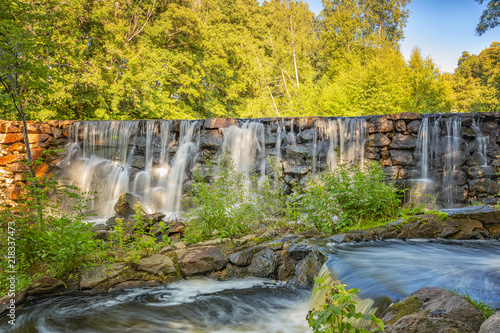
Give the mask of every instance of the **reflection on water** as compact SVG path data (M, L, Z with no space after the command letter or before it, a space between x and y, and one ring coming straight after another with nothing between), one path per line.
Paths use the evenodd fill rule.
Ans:
M348 244L328 244L325 250L329 252L330 258L327 264L333 272L338 272L338 278L352 287L360 289L362 297L375 298L389 297L394 300L401 298L421 288L428 286L434 286L451 289L467 290L473 297L488 303L495 308L500 308L500 241L434 241L414 240L412 241L382 241L366 243Z
M18 316L15 329L7 331L8 325L4 319L0 323L0 332L42 332L47 333L70 332L74 333L107 332L231 332L308 332L308 327L305 320L308 310L308 302L309 290L288 287L281 283L260 279L248 279L219 282L206 279L197 279L170 284L166 287L146 289L138 289L111 294L89 296L85 295L69 295L50 299L18 311Z

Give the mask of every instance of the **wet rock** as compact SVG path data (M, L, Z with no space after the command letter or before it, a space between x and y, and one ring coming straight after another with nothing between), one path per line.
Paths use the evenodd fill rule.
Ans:
M111 265L103 265L94 267L86 271L81 274L80 285L80 289L89 289L93 288L102 283L117 276L124 271L126 264L113 264Z
M292 279L292 283L302 285L306 285L312 287L314 284L314 280L316 276L318 276L320 270L326 260L326 256L321 252L315 249L308 254L305 258L298 262L295 268L294 278Z
M391 141L391 140L384 134L377 133L375 134L370 135L367 141L367 146L370 147L385 147L390 145Z
M198 247L182 250L178 250L178 261L183 275L188 276L197 275L214 271L220 270L225 267L226 263L224 256L223 247L219 246L204 246L202 247Z
M302 244L291 244L286 250L286 255L295 261L298 261L304 259L312 250L309 246Z
M205 149L217 149L221 146L223 141L223 137L221 133L217 130L205 130L207 131L202 131L200 137L200 146Z
M393 121L388 118L388 116L382 116L378 117L373 117L368 124L368 133L376 133L389 132L393 131L394 127L394 125Z
M459 219L474 219L479 221L485 224L496 224L500 223L500 210L486 205L482 205L478 206L475 206L459 208L447 209L443 209L439 211L446 213L450 218Z
M394 333L435 332L477 332L482 322L482 316L473 306L464 299L445 290L435 287L429 287L418 290L402 300L390 306L382 315L382 319L386 324L386 332Z
M496 194L499 192L499 186L497 181L489 179L483 179L476 179L469 181L470 189L477 193L481 193Z
M250 265L255 254L264 249L264 246L258 246L256 247L252 247L252 248L237 252L229 255L228 258L231 263L237 266L246 266Z
M489 318L485 321L483 323L480 328L479 333L500 333L500 313L496 313Z
M365 158L370 159L377 160L375 159L380 159L381 155L380 154L380 149L375 147L366 147L365 154Z
M417 120L413 120L415 121L411 121L407 126L407 130L410 132L415 134L418 133L419 129L421 125L421 121Z
M228 127L235 125L237 126L239 122L235 119L233 118L209 118L211 119L206 119L203 124L204 127L208 129L216 129Z
M485 178L483 177L490 178L495 178L498 172L496 168L492 166L475 166L470 168L467 171L468 176L472 178Z
M296 137L304 142L309 142L313 141L316 134L316 130L314 129L307 129L309 130L304 130L300 132Z
M168 257L161 254L156 254L139 260L136 269L142 271L157 275L166 275L177 272L174 263L171 258Z
M390 148L397 149L412 149L416 147L416 139L412 136L406 135L399 133L398 133L393 136L392 141L390 145Z
M390 153L392 161L392 165L401 165L410 166L414 164L414 160L413 155L410 151L404 150L391 150Z
M387 328L385 332L390 333L454 333L474 333L476 332L464 323L448 319L430 317L423 315L409 315L402 318L392 326Z
M311 171L311 170L310 166L296 165L292 164L287 161L283 162L283 170L285 174L305 175L306 174Z
M389 178L394 179L398 179L399 175L399 167L397 166L391 166L387 167L384 167L383 170L385 171Z
M66 284L61 280L52 277L44 276L46 277L41 277L37 279L34 283L30 285L26 291L27 295L32 295L47 294L55 292L66 287Z
M186 226L184 223L180 222L174 222L170 224L167 229L169 235L175 234L177 233L181 233L185 230Z
M122 195L121 195L114 207L115 212L119 215L126 217L127 217L136 213L135 210L140 204L142 207L142 202L140 197L134 194L130 193L126 193Z
M396 131L401 132L405 132L406 130L406 124L404 120L397 120L395 123L395 127Z
M119 291L129 289L141 288L150 287L157 287L162 285L161 281L155 280L148 280L146 281L141 280L137 281L127 281L119 283L113 286L110 290L111 291Z
M254 256L250 265L250 270L255 277L268 278L275 279L276 277L278 266L278 260L279 256L276 252L270 249L265 249Z
M311 148L305 145L299 144L295 145L287 145L285 148L286 153L289 158L294 159L306 159L310 157L311 157L313 152Z
M416 120L423 119L424 117L424 115L420 113L412 112L404 112L400 113L387 115L388 120L389 119L396 120L404 119L402 120Z

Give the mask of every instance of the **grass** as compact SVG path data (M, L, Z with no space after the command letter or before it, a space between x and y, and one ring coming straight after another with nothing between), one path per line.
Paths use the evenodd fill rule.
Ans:
M466 287L462 290L459 289L461 288L456 288L458 289L445 289L448 291L452 293L465 299L466 300L479 311L484 319L485 320L492 316L495 312L493 308L492 308L487 304L483 302L472 297Z

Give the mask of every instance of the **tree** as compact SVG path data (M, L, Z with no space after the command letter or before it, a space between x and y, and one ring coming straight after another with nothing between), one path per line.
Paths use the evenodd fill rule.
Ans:
M480 36L488 30L492 29L500 25L500 0L489 0L486 8L481 15L480 20L476 28L476 34ZM479 3L483 4L485 0L474 0Z
M446 94L446 85L443 81L440 71L429 56L424 58L418 48L414 48L409 63L410 74L409 76L412 99L410 109L415 112L426 113L449 112L451 107L450 102Z

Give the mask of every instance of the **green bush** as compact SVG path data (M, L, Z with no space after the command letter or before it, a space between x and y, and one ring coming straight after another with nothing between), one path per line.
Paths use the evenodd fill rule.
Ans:
M89 216L84 213L85 203L78 189L73 186L61 185L56 179L48 178L27 179L20 198L17 202L17 206L3 209L0 213L0 254L5 257L15 251L14 260L2 260L0 264L0 279L4 282L9 275L8 271L16 271L17 291L21 290L29 284L31 280L42 274L57 277L71 278L75 276L79 267L88 263L90 258L99 248L100 244L94 240L89 224L84 222ZM63 202L74 202L73 208L68 212L63 209ZM5 293L3 286L1 292Z
M318 308L313 309L308 313L307 320L309 325L315 333L361 333L368 332L364 327L357 327L356 321L362 319L378 326L371 332L384 331L384 324L382 320L373 315L356 312L356 303L353 299L359 291L358 289L346 289L346 284L341 284L338 280L331 284L331 277L326 276L321 278L316 278L316 286L314 293L325 292L325 302Z
M372 164L364 170L357 166L348 168L341 166L334 171L330 171L318 174L317 178L311 180L303 191L302 202L303 209L307 214L307 221L312 222L319 231L329 233L358 224L396 217L400 205L399 190L385 183L386 175L381 166L377 164Z
M241 236L255 231L259 223L269 227L275 226L280 222L287 220L288 210L283 189L282 173L275 167L272 177L266 176L260 177L256 176L249 179L242 173L237 171L235 164L226 152L219 157L216 163L206 162L207 174L195 173L195 180L189 193L191 207L184 213L189 222L184 235L189 242L196 242L216 238L232 238ZM270 165L275 165L274 161L270 161Z

